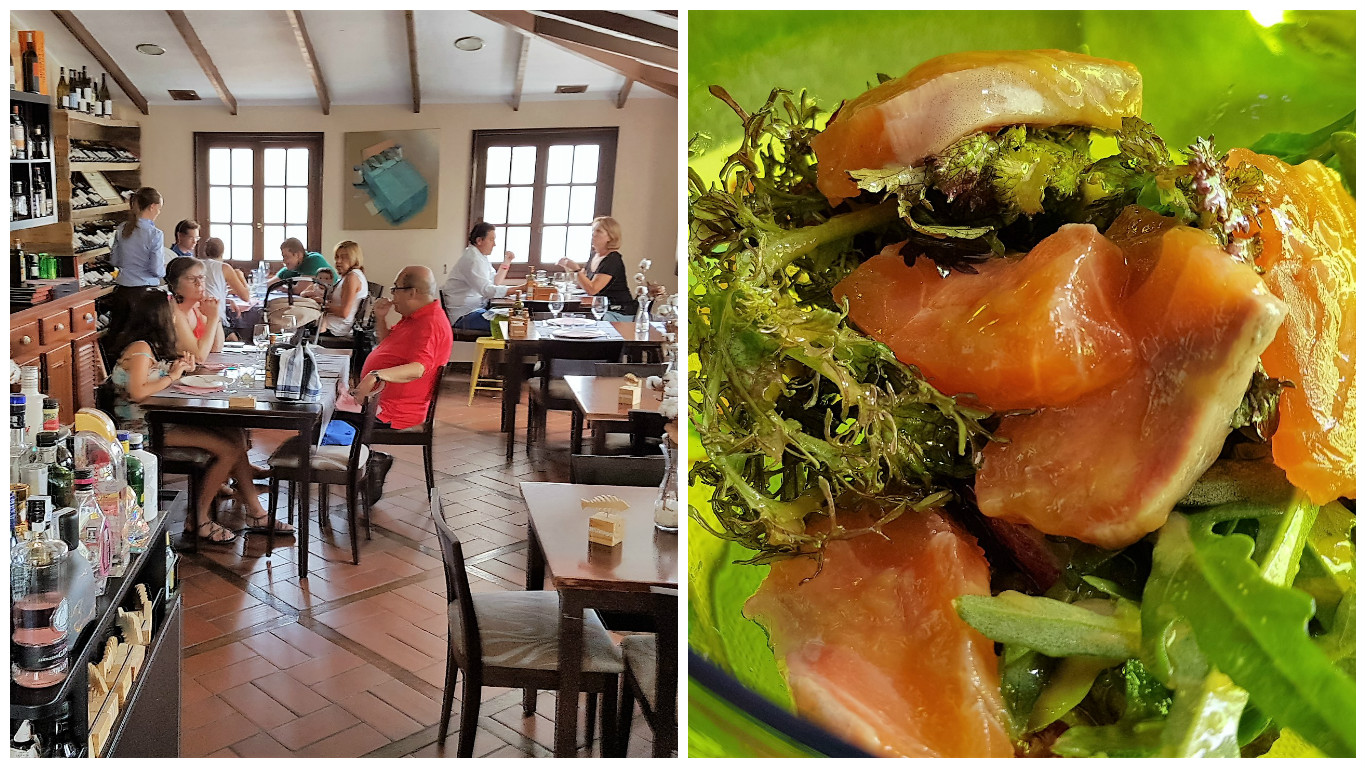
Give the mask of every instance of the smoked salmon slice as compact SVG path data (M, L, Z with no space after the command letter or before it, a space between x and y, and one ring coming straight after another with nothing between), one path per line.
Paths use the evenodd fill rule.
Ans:
M1132 335L1139 357L1133 373L1110 387L1090 393L1070 405L1004 419L996 434L1010 442L987 445L975 485L980 511L989 516L1030 525L1045 533L1069 536L1107 548L1126 547L1162 525L1176 502L1214 461L1231 429L1231 418L1245 392L1259 359L1285 318L1285 304L1271 294L1253 269L1232 259L1205 234L1186 226L1163 233L1151 274L1119 303L1124 325Z
M1256 263L1265 270L1264 279L1269 290L1288 304L1288 317L1261 360L1268 375L1294 383L1280 394L1279 425L1271 441L1273 459L1295 486L1304 490L1315 504L1325 504L1339 497L1355 498L1356 406L1355 367L1355 270L1356 264L1355 201L1332 172L1316 160L1291 166L1277 158L1235 148L1227 160L1231 169L1248 162L1264 172L1264 204L1257 213L1253 236L1260 239L1262 248Z
M798 713L876 755L924 757L1011 757L1014 753L1005 725L1006 719L993 643L960 620L952 601L963 594L989 595L989 565L975 541L936 509L920 513L908 512L882 528L885 535L868 534L828 544L820 573L812 557L777 561L745 611L764 626L789 682ZM840 514L845 526L867 525L873 518L865 512Z
M982 405L995 410L1066 405L1086 393L1114 383L1134 366L1134 345L1120 323L1113 305L1127 279L1123 254L1090 224L1065 225L1021 258L992 260L978 266L978 274L954 273L942 278L929 259L919 259L908 269L896 244L857 268L834 289L836 301L849 300L849 318L864 333L888 345L899 360L917 367L935 387L947 394L974 393Z
M823 132L810 142L818 161L818 187L833 205L860 193L847 171L919 164L965 135L1015 124L1035 126L1077 125L1119 130L1123 116L1140 116L1142 99L1141 76L1134 65L1060 50L980 51L954 53L930 59L899 78L882 84L843 104Z

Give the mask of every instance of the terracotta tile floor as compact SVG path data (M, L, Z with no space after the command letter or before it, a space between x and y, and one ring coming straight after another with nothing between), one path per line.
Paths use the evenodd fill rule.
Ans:
M352 565L344 504L336 491L331 495L331 530L310 529L310 578L298 580L294 539L278 539L273 557L266 559L264 537L254 535L229 546L201 547L198 554L183 553L184 648L181 756L186 757L454 757L461 704L458 689L453 708L452 729L444 748L436 745L445 662L446 600L440 553L428 508L420 448L388 447L396 457L381 500L372 509L373 535L361 543L361 565ZM525 510L517 484L524 480L567 482L569 417L564 413L551 414L548 445L527 456L520 438L512 463L505 463L497 396L482 392L472 407L466 405L468 375L447 373L437 416L436 479L448 518L461 537L474 590L522 590L527 541ZM554 693L541 692L534 716L522 717L520 690L485 688L474 756L549 757L553 747ZM652 736L637 711L628 743L628 757L649 757ZM259 466L281 438L278 434L257 432L252 456ZM581 755L598 754L598 745L584 745L582 721L578 728ZM242 524L225 508L219 519L234 528Z

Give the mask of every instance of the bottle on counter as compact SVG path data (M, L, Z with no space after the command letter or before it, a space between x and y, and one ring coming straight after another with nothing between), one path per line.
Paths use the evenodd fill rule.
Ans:
M104 516L96 497L95 482L95 470L89 466L75 470L76 507L80 530L80 542L85 555L90 563L96 584L96 595L104 594L110 572L110 548L102 539L102 532L105 528Z
M9 753L11 758L36 758L40 756L40 751L38 743L32 732L32 727L30 721L24 720L12 738Z
M158 481L158 460L156 455L144 449L144 437L138 433L131 433L129 439L130 450L127 459L130 465L128 481L134 488L145 519L150 523L154 522L158 515L159 488ZM131 465L134 459L140 464L140 474L135 480Z
M94 571L80 536L80 524L78 510L74 508L58 509L56 514L58 538L67 548L70 555L67 559L68 609L68 631L73 637L78 635L88 622L95 619L96 599L102 588L97 582Z
M25 459L28 446L26 444L26 428L25 424L26 412L25 394L10 394L10 477L18 479L20 473L20 469Z
M57 399L48 397L44 399L42 411L42 430L57 433L59 438L61 437L60 412L60 403Z
M58 441L57 432L44 431L39 434L37 442L38 461L44 465L46 472L46 492L58 509L74 506L75 500L74 475L69 466L69 456L66 462L62 462L62 454L67 451Z
M40 370L38 366L25 366L20 369L20 392L26 397L25 410L25 423L26 427L25 442L30 446L35 444L37 434L42 431L44 402L48 398L39 390L40 384Z
M11 671L14 682L25 687L41 689L64 681L68 670L68 627L66 545L47 536L45 523L36 518L20 553L22 584L15 584L16 598L12 609L13 625L11 651ZM41 513L42 501L31 500L31 516L38 518Z

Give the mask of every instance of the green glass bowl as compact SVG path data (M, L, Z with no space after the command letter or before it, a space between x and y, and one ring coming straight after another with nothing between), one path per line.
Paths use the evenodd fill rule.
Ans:
M1355 13L1304 10L1260 21L1245 11L1025 11L887 12L697 11L689 13L689 134L702 136L690 164L706 179L714 178L723 158L739 140L739 123L734 113L707 91L712 84L724 87L743 108L760 106L773 88L806 89L827 111L877 82L877 73L899 76L924 60L949 52L978 49L1061 48L1135 63L1144 78L1144 116L1172 146L1183 147L1198 137L1213 135L1219 150L1250 145L1269 132L1313 133L1355 109ZM749 554L735 544L719 541L693 520L689 532L689 650L714 667L689 679L689 754L697 756L787 756L828 754L839 741L810 723L800 726L756 706L740 692L747 691L775 704L778 712L791 708L791 699L763 631L740 614L768 567L732 565ZM690 502L704 517L709 514L707 488L690 490ZM703 455L694 439L690 456Z

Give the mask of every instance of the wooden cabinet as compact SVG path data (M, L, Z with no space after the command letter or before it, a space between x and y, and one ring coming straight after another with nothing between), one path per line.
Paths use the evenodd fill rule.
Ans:
M60 401L60 416L62 423L72 423L76 409L95 406L95 388L106 376L97 341L94 298L105 293L108 289L89 289L27 309L11 315L10 357L19 366L36 365L40 367L43 393Z
M72 376L73 366L73 351L69 342L56 347L42 354L43 391L47 396L58 400L61 405L60 416L62 423L70 423L74 421L75 388Z

